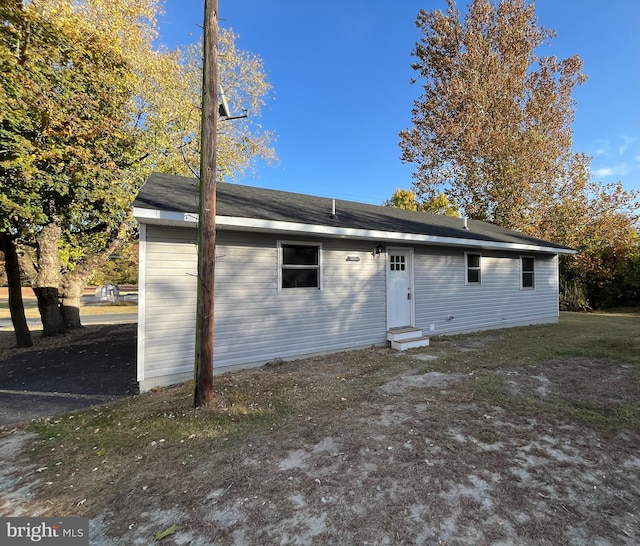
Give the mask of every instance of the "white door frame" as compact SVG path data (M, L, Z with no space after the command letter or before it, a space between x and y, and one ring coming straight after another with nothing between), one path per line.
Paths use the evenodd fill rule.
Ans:
M386 262L385 266L386 278L386 298L387 320L387 329L396 328L404 326L414 326L415 322L414 265L414 249L409 247L387 247L386 252ZM409 307L410 324L394 324L392 313L392 309L396 295L393 291L390 281L390 255L394 253L401 252L407 256L408 279L409 283L408 290L411 298L406 300Z

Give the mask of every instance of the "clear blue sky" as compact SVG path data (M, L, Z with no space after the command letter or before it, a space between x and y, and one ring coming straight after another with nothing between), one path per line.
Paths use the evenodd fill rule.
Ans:
M419 9L446 9L446 0L271 0L219 0L220 25L239 33L238 48L260 55L276 96L263 111L261 125L277 134L275 149L280 161L272 167L264 166L238 182L256 186L378 204L393 193L396 187L411 188L413 165L401 163L398 132L410 127L413 102L420 94L420 87L409 83L413 76L411 51L420 36L414 22ZM590 79L573 93L577 102L573 149L591 155L593 178L602 182L622 181L626 189L640 188L640 0L536 0L536 11L540 24L556 30L559 36L537 53L562 58L577 54L584 60L584 71ZM196 41L201 33L204 0L166 0L166 12L160 22L160 41L170 47ZM458 2L459 11L466 12L467 0Z

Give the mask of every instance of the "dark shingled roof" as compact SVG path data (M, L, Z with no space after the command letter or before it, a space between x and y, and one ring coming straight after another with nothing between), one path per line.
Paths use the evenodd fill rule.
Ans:
M231 183L219 183L217 187L217 216L236 217L334 227L404 233L492 242L531 245L567 251L567 247L525 235L484 222L468 220L468 229L463 229L463 219L393 208L335 199L336 216L332 218L332 199L295 193L272 190ZM198 214L199 179L158 173L153 173L141 189L134 203L134 207L161 211Z

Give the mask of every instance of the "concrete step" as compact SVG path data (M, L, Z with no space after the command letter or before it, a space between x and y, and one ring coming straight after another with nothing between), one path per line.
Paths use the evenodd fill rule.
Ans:
M399 340L391 340L391 347L397 350L402 351L409 349L421 347L425 347L429 346L429 337L425 336L420 336L407 339Z
M423 334L422 329L413 327L407 327L403 328L395 328L388 330L387 335L387 340L392 342L395 341L400 341L422 337Z

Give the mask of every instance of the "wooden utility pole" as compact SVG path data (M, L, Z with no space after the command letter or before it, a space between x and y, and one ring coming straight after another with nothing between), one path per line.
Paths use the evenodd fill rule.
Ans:
M200 195L199 202L198 259L198 279L195 370L194 406L198 407L210 401L213 395L214 312L214 295L215 249L216 227L215 221L216 209L216 137L218 113L217 87L218 0L205 0L204 11L204 41L201 132Z

